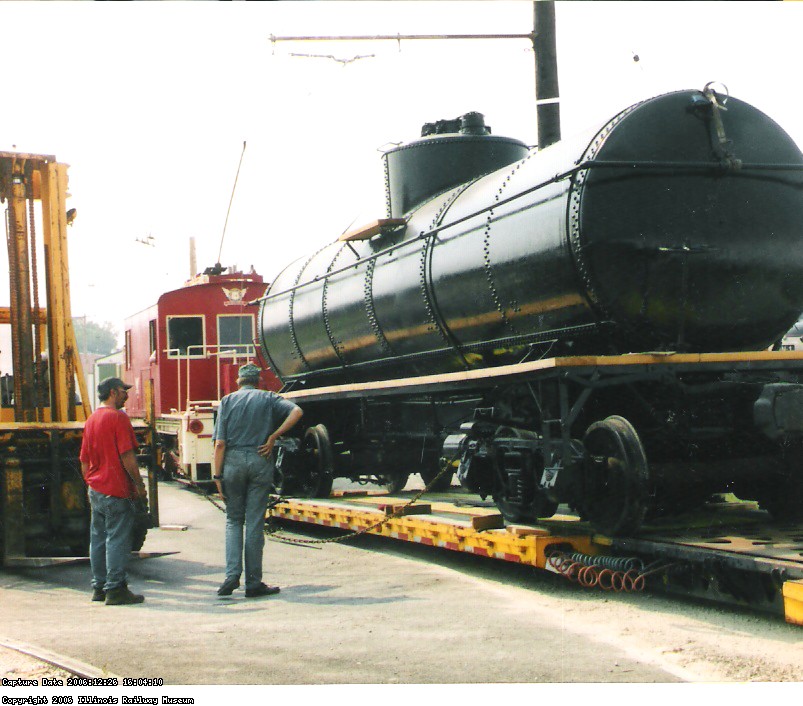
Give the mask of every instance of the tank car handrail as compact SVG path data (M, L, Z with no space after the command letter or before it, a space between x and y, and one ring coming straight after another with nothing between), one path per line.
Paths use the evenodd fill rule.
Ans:
M283 296L335 275L341 274L357 266L367 263L402 247L419 242L448 228L455 226L535 192L548 186L574 176L578 172L596 168L629 169L633 168L732 171L744 172L749 170L764 171L774 170L781 171L803 171L803 164L777 163L741 163L738 168L717 161L705 162L598 160L591 159L579 163L572 168L560 173L545 181L455 220L424 231L414 238L389 246L340 268L332 270L305 282L298 283L287 289L274 293L269 288L263 296L246 304L251 305Z

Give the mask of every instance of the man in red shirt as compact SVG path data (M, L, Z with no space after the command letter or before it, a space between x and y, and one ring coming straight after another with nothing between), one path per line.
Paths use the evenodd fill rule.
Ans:
M80 457L83 476L87 484L91 510L90 545L90 560L92 572L93 601L105 601L106 605L124 605L144 602L144 596L135 594L128 590L126 568L131 553L136 497L145 497L146 492L136 459L137 441L129 418L122 409L128 397L127 390L131 387L118 378L109 378L102 381L97 388L101 403L85 423Z

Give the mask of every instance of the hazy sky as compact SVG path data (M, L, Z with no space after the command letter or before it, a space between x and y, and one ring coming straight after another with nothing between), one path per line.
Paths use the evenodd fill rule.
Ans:
M69 234L73 314L112 323L121 331L123 318L154 303L161 292L180 286L189 277L189 238L196 237L199 271L217 262L223 226L243 141L248 141L220 259L223 265L254 266L268 281L291 261L331 242L352 223L382 217L380 146L417 138L422 123L475 110L483 112L494 133L536 142L533 57L529 40L408 42L271 43L271 35L426 33L527 33L533 24L531 2L365 2L179 3L0 2L0 24L4 29L4 108L0 117L0 149L47 153L70 165L70 206L79 210ZM639 99L716 80L775 119L803 146L799 81L802 58L797 44L803 33L803 3L557 2L558 55L563 133L568 135L601 122ZM347 63L291 54L330 54L343 60L360 55L375 55ZM6 304L9 294L0 284L0 304ZM139 243L151 234L153 246Z

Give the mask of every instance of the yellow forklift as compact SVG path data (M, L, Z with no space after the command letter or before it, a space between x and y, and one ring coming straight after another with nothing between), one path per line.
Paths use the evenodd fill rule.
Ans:
M58 163L54 156L0 151L0 203L5 205L10 307L0 307L0 326L10 326L12 371L0 371L0 566L23 566L73 560L87 555L89 538L89 505L79 459L84 423L91 412L90 399L82 369L71 316L67 239L67 229L77 211L66 209L68 190L67 164ZM140 443L138 463L148 471L149 503L142 503L138 513L134 551L142 547L148 527L158 526L156 463L151 427L147 423L134 426ZM42 273L44 277L44 299L40 300Z

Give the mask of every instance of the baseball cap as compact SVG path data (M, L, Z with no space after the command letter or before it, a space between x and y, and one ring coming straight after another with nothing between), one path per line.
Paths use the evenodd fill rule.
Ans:
M111 377L100 382L97 388L99 399L106 399L114 388L121 388L126 390L131 388L133 386L123 382L120 378L115 377Z
M255 378L260 376L261 369L252 363L249 363L244 365L239 368L238 373L239 378Z

